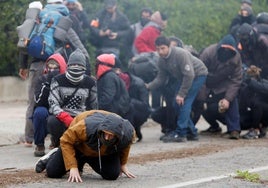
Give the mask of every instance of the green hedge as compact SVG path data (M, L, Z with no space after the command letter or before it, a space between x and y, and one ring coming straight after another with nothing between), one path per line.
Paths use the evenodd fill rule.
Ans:
M238 12L240 4L240 0L118 0L118 6L128 17L132 24L139 19L139 12L142 7L150 7L154 10L159 10L164 12L169 16L168 25L164 33L167 36L173 35L177 36L183 40L185 44L190 44L199 51L210 44L218 42L219 39L227 33L229 25L232 19ZM17 75L18 69L18 52L16 46L18 38L17 39L16 27L22 23L24 19L26 8L31 1L27 0L0 0L0 4L2 8L0 15L0 28L2 32L0 34L0 61L0 76L13 75ZM101 8L103 0L80 0L89 17L92 18L97 10ZM253 0L253 5L254 13L262 12L268 9L267 1L261 0ZM92 57L94 56L94 48L89 43L87 46L89 52Z

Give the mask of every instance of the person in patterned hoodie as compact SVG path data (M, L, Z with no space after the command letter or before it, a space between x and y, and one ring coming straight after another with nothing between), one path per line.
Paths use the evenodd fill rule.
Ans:
M85 74L86 68L86 58L80 49L76 49L70 56L67 66L67 70L65 74L54 77L51 83L50 94L48 99L49 103L49 112L52 114L48 118L47 126L52 138L55 147L59 147L59 140L63 133L69 126L75 116L87 110L97 109L98 105L97 98L97 88L95 79Z

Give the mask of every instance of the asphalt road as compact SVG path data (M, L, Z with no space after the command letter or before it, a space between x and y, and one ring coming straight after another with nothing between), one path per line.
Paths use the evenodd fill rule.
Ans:
M50 179L46 177L44 172L38 181L18 182L9 185L6 187L48 187L102 187L109 188L118 187L137 188L167 187L165 188L180 187L187 187L191 188L198 187L205 188L209 187L216 188L243 187L247 188L258 187L268 187L268 155L267 138L252 140L231 140L218 136L207 136L201 135L199 142L171 143L163 143L158 139L161 135L159 125L150 120L143 126L142 131L144 138L142 142L133 145L130 156L128 167L130 171L138 177L134 179L129 179L124 176L115 181L108 181L102 180L100 176L92 171L90 168L86 168L83 174L83 183L76 184L67 182L67 177L60 179ZM7 176L7 178L15 178L15 176L19 176L21 171L28 169L32 170L33 176L35 176L34 167L38 158L33 156L33 152L34 148L26 148L20 144L16 144L24 129L24 117L26 106L26 102L17 102L15 103L0 103L0 177L10 173L14 176ZM262 182L253 183L242 179L235 178L238 170L259 175ZM209 126L201 119L197 125L198 130L203 130Z

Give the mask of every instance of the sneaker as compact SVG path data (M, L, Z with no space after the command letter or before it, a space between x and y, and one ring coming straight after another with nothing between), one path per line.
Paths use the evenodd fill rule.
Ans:
M201 131L201 134L217 134L222 132L222 128L218 126L219 127L210 127L207 129L203 131Z
M187 140L190 141L198 141L199 139L199 138L198 134L188 134L187 136Z
M229 139L234 139L238 140L240 137L240 133L237 131L231 131L229 137Z
M172 142L185 142L187 141L186 137L183 137L179 135L176 133L172 133L170 134L166 135L168 136L163 137L162 141L165 143Z
M49 160L49 159L53 153L54 154L58 149L59 148L55 148L53 149L45 155L38 160L35 166L35 169L36 173L40 173L45 170L47 163Z
M250 129L246 134L242 136L242 138L247 139L257 139L259 135L258 136L258 132L254 129Z
M40 145L35 147L34 156L39 157L41 157L45 155L45 146L44 145Z

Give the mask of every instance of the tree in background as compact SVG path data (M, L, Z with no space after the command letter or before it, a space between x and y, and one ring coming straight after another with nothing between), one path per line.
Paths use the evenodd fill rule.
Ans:
M142 7L150 7L155 10L159 10L165 12L168 16L168 26L164 32L165 35L170 36L172 35L177 36L183 40L185 44L190 44L199 51L210 44L215 43L227 33L229 25L232 19L238 12L240 5L240 0L158 0L118 0L118 7L128 16L131 23L135 23L139 18L139 12ZM0 0L0 6L2 9L0 13L0 31L0 61L0 76L17 75L18 69L18 51L16 46L18 39L16 29L17 26L23 23L28 4L33 1L27 0ZM102 7L103 0L79 0L82 4L86 13L88 14L89 18L92 18L96 10L98 10ZM268 10L268 2L261 0L253 0L253 9L255 14ZM94 57L94 47L88 43L86 46L91 56ZM45 4L45 1L40 1Z

